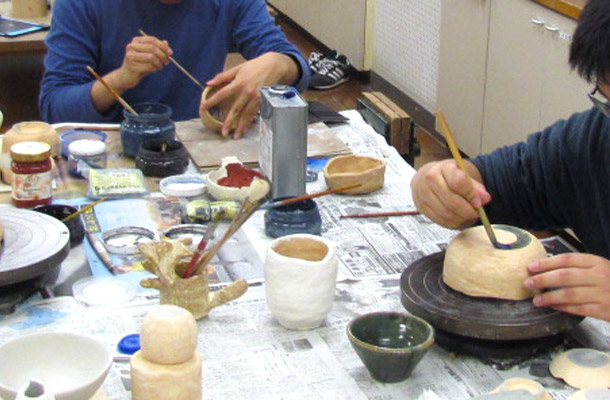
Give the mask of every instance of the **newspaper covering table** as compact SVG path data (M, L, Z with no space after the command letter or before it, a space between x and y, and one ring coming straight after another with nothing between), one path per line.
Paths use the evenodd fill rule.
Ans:
M375 132L365 132L358 114L344 113L353 121L338 133L356 154L370 154L388 161L385 187L377 193L358 197L334 195L318 199L324 225L322 235L335 241L342 264L342 281L338 282L332 310L320 328L307 331L287 331L276 322L266 304L264 284L252 285L241 298L212 310L208 317L198 322L199 333L198 348L203 360L203 390L205 399L441 399L462 400L486 394L511 377L529 378L540 382L556 400L566 399L574 390L549 375L548 365L553 355L561 349L527 360L508 370L501 370L472 357L452 354L434 344L410 377L402 383L384 384L374 381L350 345L345 330L349 321L356 316L371 311L405 311L400 302L399 273L414 260L443 249L455 233L435 225L422 216L359 220L339 219L339 215L346 213L413 209L409 183L414 172ZM155 295L145 294L124 305L104 308L87 306L70 297L59 297L46 300L34 298L18 308L15 314L0 317L0 345L14 338L31 333L54 331L72 332L97 338L115 352L118 341L125 335L138 332L143 317L159 301ZM610 350L610 323L588 318L575 331L574 336L585 345L606 351ZM130 394L121 379L129 375L129 364L115 361L104 384L106 395L113 400L130 399ZM243 228L262 260L269 240L262 229L262 211ZM322 179L308 185L309 193L325 188Z

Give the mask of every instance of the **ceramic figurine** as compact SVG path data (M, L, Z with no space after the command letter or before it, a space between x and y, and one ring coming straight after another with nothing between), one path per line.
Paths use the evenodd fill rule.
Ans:
M141 326L140 339L141 349L132 356L130 366L132 393L132 400L197 400L202 398L202 372L201 357L197 350L197 324L192 314L182 308L171 305L161 305L152 309L145 317Z
M188 259L193 254L183 243L177 240L165 240L161 241L139 244L140 251L146 260L144 264L144 268L158 277L141 281L141 286L148 288L154 288L160 291L160 303L177 305L190 311L197 320L206 316L212 308L216 307L239 297L245 293L248 287L247 281L241 279L218 291L209 292L207 273L192 276L186 280L181 277L188 264Z

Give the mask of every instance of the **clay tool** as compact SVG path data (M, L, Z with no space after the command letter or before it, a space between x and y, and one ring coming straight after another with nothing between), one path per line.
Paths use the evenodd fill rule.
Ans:
M186 270L184 271L183 278L186 279L192 276L193 272L194 272L198 262L204 251L207 245L212 238L217 228L224 216L225 212L221 210L214 215L213 219L208 226L204 235L200 241L195 252L193 254L190 260Z
M340 219L349 218L371 218L380 217L401 216L405 216L420 215L421 213L415 210L416 211L400 211L386 212L368 213L358 214L342 215L339 217Z
M172 57L170 55L169 60L182 72L192 81L202 89L205 89L205 87L191 74L181 65ZM148 36L143 30L139 30L140 34L143 36Z
M453 137L453 135L442 112L439 110L436 115L440 123L441 130L448 144L451 153L459 168L465 173L468 178L472 180L465 166L458 148ZM498 242L492 227L483 206L478 208L478 211L480 219L493 246L499 249L510 249L512 246Z
M110 92L117 100L121 105L134 115L139 115L110 85L108 85L102 77L89 66L86 66L87 70Z
M283 200L276 201L265 205L262 209L273 208L298 202L313 198L324 196L330 194L342 192L351 189L361 186L361 184L355 184L339 188L327 190L311 194L290 198Z
M87 232L87 236L90 243L96 253L100 258L108 270L114 275L118 274L118 269L114 265L107 251L102 242L95 237L91 232Z
M63 219L62 218L62 222L65 222L70 220L80 215L80 214L84 213L88 211L98 204L108 199L108 197L104 197L86 206L71 214Z

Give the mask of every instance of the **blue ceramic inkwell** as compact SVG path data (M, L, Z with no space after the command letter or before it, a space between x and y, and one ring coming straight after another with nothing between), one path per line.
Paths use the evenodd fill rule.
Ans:
M127 110L123 110L124 119L121 125L121 140L124 154L131 158L135 157L140 147L145 141L154 139L167 140L173 140L175 137L175 127L174 123L170 118L172 114L172 110L169 106L158 103L140 103L132 106L138 115L132 113Z
M270 208L266 211L264 216L265 226L265 233L272 238L276 238L292 234L301 233L307 233L317 235L321 235L321 219L317 205L311 198L300 202ZM287 199L290 197L282 197L272 201L278 201Z

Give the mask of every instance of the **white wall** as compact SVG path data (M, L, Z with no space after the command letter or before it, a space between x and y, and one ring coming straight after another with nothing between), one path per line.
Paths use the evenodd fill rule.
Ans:
M432 113L436 110L437 100L438 70L438 63L440 32L440 19L441 7L440 0L374 0L374 21L372 70Z

